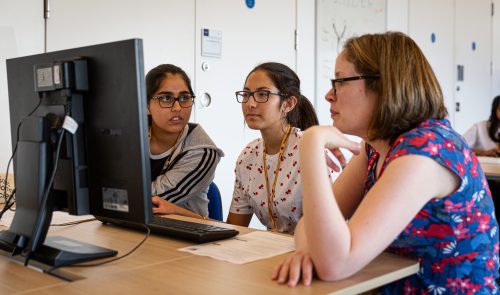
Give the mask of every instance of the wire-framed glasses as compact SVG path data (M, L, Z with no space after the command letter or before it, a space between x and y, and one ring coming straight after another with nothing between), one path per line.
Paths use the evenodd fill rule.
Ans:
M336 95L337 87L336 89L336 84L342 85L343 82L358 80L373 79L377 79L380 77L378 76L369 76L361 75L361 76L343 77L345 78L331 79L331 81L332 87L334 91L335 96Z
M160 107L165 108L172 108L176 101L178 101L180 106L184 108L187 108L192 106L194 102L195 96L194 96L190 94L182 94L177 97L176 97L169 95L164 95L154 96L151 98L156 99L157 99L160 106Z
M249 98L252 96L256 102L260 103L264 103L268 101L269 97L271 94L278 95L282 97L286 97L288 95L279 91L261 90L251 92L249 91L239 91L235 92L236 98L239 103L244 103L248 102Z

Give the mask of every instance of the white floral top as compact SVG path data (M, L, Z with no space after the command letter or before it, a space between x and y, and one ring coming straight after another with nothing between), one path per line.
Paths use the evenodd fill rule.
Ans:
M263 139L259 138L249 143L240 154L237 160L235 171L236 176L232 201L230 209L230 213L241 214L251 214L255 213L263 225L264 225L270 230L272 227L272 222L269 215L268 202L268 194L266 188L266 180L263 165L263 160L262 153L264 148L263 143ZM276 222L276 230L283 233L293 234L296 225L302 215L302 199L300 173L298 143L302 133L299 128L293 128L284 153L276 185L276 197L273 201L272 208L274 218ZM274 178L279 154L273 155L266 155L270 190L274 182Z

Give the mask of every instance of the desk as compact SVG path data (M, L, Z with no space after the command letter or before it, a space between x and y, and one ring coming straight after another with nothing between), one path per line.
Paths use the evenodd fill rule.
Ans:
M242 265L237 265L175 250L191 244L186 242L153 235L131 256L107 265L89 268L62 268L62 271L72 274L77 280L69 283L32 269L23 267L4 256L0 256L0 293L17 294L145 294L158 293L185 294L225 294L229 293L248 294L262 293L267 294L354 294L372 289L398 279L414 274L418 271L418 262L384 253L357 274L347 279L332 283L315 280L310 287L300 286L293 288L278 284L270 279L272 269L286 254ZM143 233L110 226L104 226L96 221L73 226L51 229L50 235L61 235L115 249L122 255L135 246L143 237ZM207 221L202 222L238 229L242 233L250 233L251 229ZM175 217L181 219L190 219L185 217Z
M492 180L500 180L500 158L486 157L477 157L483 171L487 179Z

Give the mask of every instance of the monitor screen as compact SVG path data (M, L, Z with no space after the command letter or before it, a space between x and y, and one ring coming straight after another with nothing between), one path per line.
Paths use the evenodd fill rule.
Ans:
M14 170L16 189L16 212L10 230L31 240L44 240L52 210L66 210L72 214L92 214L96 216L147 224L151 218L151 189L146 98L143 63L142 40L133 39L17 58L7 60L7 69L12 145L16 153L14 160ZM40 217L40 203L47 192L48 213ZM74 134L69 126L62 132L67 116L79 125ZM42 232L38 235L36 227L42 227Z

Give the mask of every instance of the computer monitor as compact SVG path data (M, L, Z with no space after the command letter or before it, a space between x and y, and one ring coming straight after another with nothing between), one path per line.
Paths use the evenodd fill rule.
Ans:
M14 176L16 187L16 213L7 235L0 236L0 246L15 254L24 252L45 263L56 265L68 264L93 258L89 255L54 254L52 250L48 259L42 250L53 210L66 210L71 214L81 215L86 214L144 224L149 223L151 218L151 189L146 99L144 77L142 39L132 39L122 41L16 58L7 60L7 69L12 145L16 153L14 160ZM69 115L79 125L72 135L71 119L65 119ZM64 261L55 261L54 255L65 256ZM95 258L112 255L117 253L96 254ZM60 242L63 246L72 243Z

